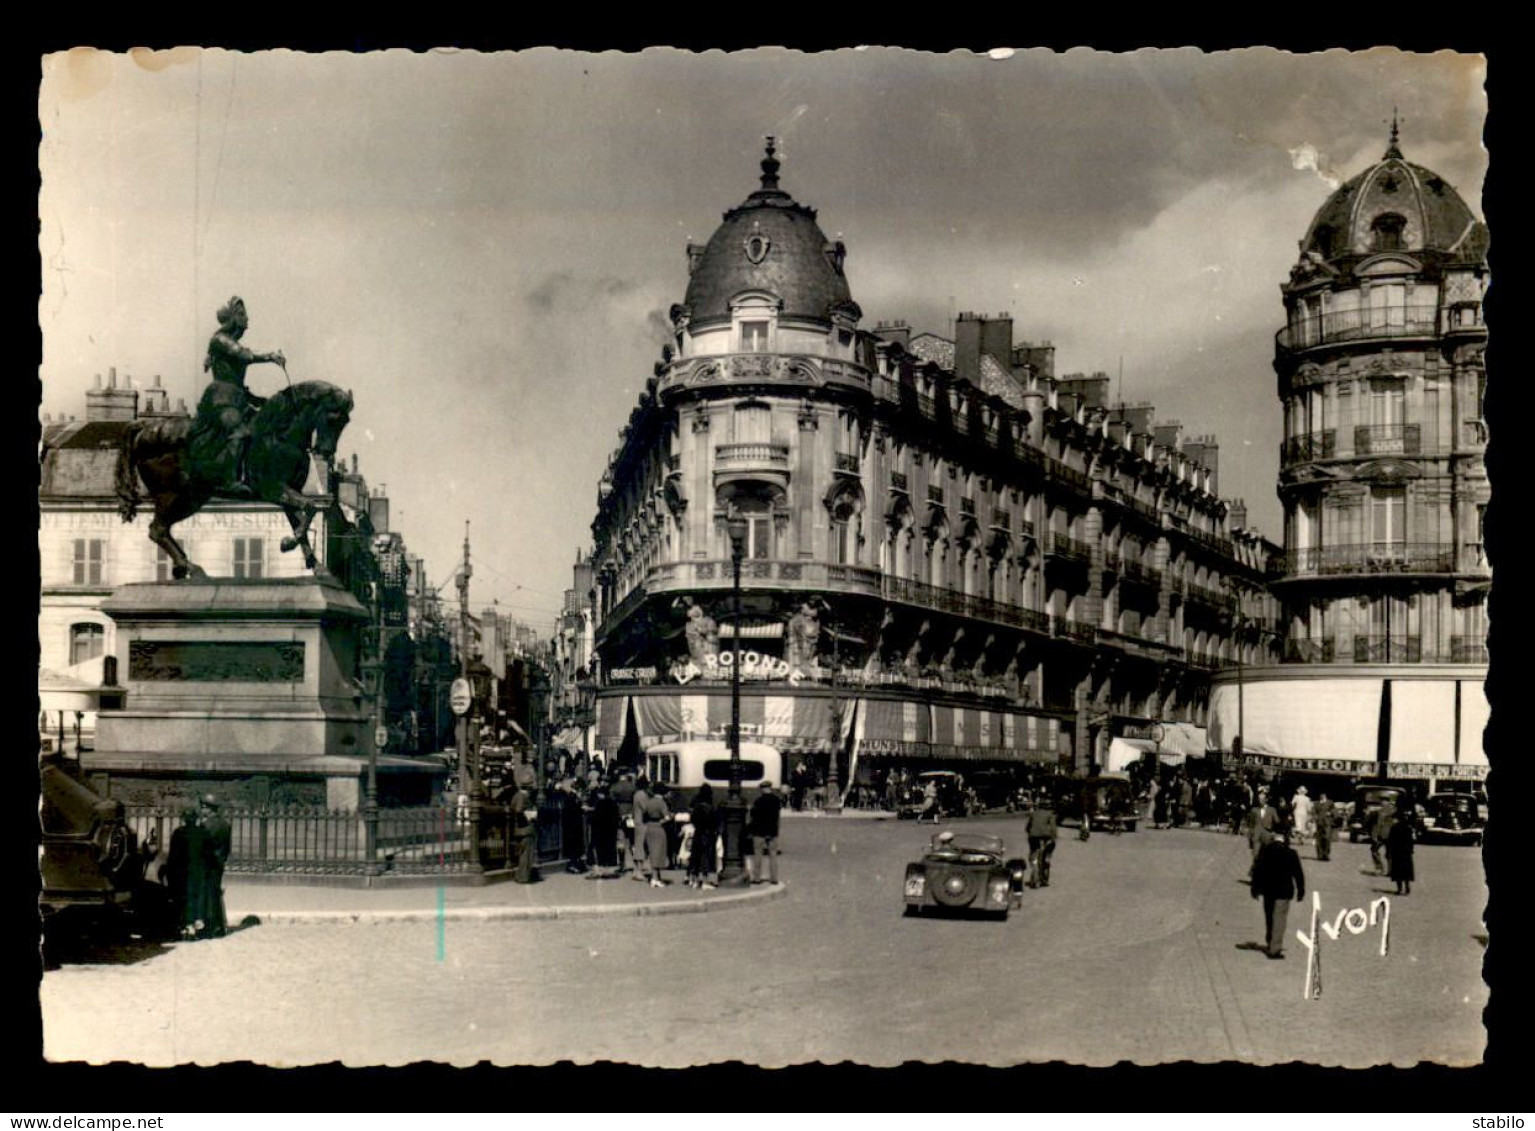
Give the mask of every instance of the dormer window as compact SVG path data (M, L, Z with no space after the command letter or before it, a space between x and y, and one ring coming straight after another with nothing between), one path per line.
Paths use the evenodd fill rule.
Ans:
M741 352L765 352L768 348L768 333L769 323L765 320L751 320L740 322L740 341L739 348Z
M1405 250L1405 238L1406 218L1397 213L1385 213L1376 217L1371 226L1373 248L1377 251Z

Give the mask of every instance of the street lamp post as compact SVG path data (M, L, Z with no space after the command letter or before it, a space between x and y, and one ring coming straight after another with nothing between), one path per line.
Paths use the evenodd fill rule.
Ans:
M724 850L721 872L721 883L739 883L745 878L743 844L746 807L741 795L742 771L740 752L740 667L741 645L741 564L744 557L747 521L733 505L727 517L726 526L731 546L732 578L732 662L730 666L731 718L729 733L730 766L727 798L721 807Z

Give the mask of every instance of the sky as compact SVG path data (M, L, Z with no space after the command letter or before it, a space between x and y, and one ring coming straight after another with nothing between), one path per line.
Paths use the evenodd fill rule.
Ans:
M1281 541L1276 484L1281 421L1271 360L1285 281L1311 218L1337 184L1381 157L1395 110L1405 157L1440 173L1482 215L1486 60L1460 53L1148 50L1117 55L1080 49L931 53L885 47L806 54L771 48L739 52L252 52L184 48L114 54L79 48L44 58L40 90L42 413L84 416L86 392L110 367L195 406L216 309L237 293L250 310L249 347L284 351L291 380L321 379L352 389L357 406L340 448L391 501L391 519L436 586L451 580L470 523L474 609L493 602L543 632L551 629L578 550L588 547L599 477L668 334L667 310L686 290L685 244L706 242L725 211L757 187L764 134L780 138L781 184L848 247L847 276L867 328L895 318L948 337L955 312L1011 313L1016 341L1052 341L1059 373L1107 371L1116 395L1220 441L1220 494L1247 501L1250 525ZM283 387L282 370L257 365L246 380L261 395Z

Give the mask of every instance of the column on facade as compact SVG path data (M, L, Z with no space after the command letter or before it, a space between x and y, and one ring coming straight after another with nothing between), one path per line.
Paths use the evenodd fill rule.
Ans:
M1104 611L1103 573L1106 562L1106 552L1102 511L1097 505L1089 505L1082 523L1083 538L1089 548L1090 557L1087 587L1084 595L1081 622L1095 626L1101 625Z
M821 503L830 475L817 476L817 466L830 468L831 458L817 459L824 454L818 451L823 442L831 442L833 428L820 428L822 411L818 405L805 404L798 413L798 459L793 490L795 520L792 524L794 533L784 556L805 559L818 557L828 561L830 553L817 554L816 549L827 545L829 540L826 536L828 517Z
M1171 621L1171 597L1174 585L1171 567L1171 549L1169 541L1165 535L1159 535L1151 545L1149 557L1151 568L1157 571L1160 579L1157 600L1157 610L1154 616L1151 635L1162 639L1172 644L1182 644L1175 639Z

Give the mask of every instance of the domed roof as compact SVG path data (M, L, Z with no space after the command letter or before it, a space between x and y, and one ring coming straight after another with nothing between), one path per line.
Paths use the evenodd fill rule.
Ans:
M846 250L840 242L830 242L816 223L816 210L797 203L778 187L778 163L770 137L762 167L761 186L740 205L724 213L723 222L702 250L689 245L691 272L684 302L693 323L730 318L730 301L745 291L768 291L782 302L781 315L829 322L832 309L845 304L854 318L860 317L841 267Z
M1487 231L1454 188L1431 170L1404 160L1397 143L1397 129L1393 122L1390 146L1381 160L1337 189L1315 216L1302 243L1302 251L1329 261L1388 250L1441 252L1459 261L1478 262L1486 257Z

